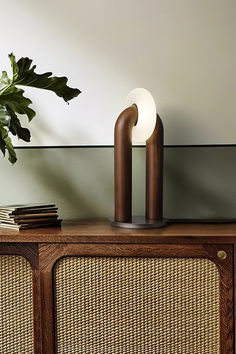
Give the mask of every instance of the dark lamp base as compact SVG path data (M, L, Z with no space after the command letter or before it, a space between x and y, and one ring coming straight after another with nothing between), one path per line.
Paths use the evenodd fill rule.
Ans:
M116 221L113 219L109 220L111 221L111 226L114 227L122 228L139 229L160 228L166 226L168 222L168 219L152 220L147 219L143 216L133 216L131 222L122 222Z

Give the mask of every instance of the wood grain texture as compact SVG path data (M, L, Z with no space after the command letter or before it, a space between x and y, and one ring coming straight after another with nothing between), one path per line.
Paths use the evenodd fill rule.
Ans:
M146 219L157 220L163 218L163 148L164 130L162 121L158 114L157 115L156 126L150 138L146 142Z
M126 221L130 221L132 216L132 130L137 121L138 117L138 110L135 104L123 111L118 118L115 125L114 144L114 200L115 204L114 217L115 221L125 222Z
M22 256L27 259L27 260L30 264L32 269L38 269L39 260L38 259L38 245L35 243L22 243L18 242L20 243L0 243L0 254L18 255Z
M233 282L234 267L233 246L225 245L207 245L205 246L211 254L213 260L217 266L220 273L220 332L221 352L226 354L230 354L234 352L234 280ZM219 250L224 250L227 255L226 259L220 259L216 256Z
M236 223L221 224L181 223L172 224L160 229L124 229L111 227L110 222L106 219L84 220L64 221L62 228L47 228L19 231L15 231L0 229L0 242L15 242L58 243L62 242L73 243L125 243L172 243L176 244L203 243L236 243Z
M53 289L53 276L52 271L53 261L55 257L56 249L60 249L60 245L54 244L46 244L46 246L40 245L39 246L40 271L41 299L41 307L42 329L42 352L46 354L53 354L55 351L54 332L54 312Z
M41 306L40 285L40 275L39 270L34 269L36 270L33 270L33 306L34 326L34 349L36 354L41 353L42 353L42 338L41 333L42 335L41 318Z

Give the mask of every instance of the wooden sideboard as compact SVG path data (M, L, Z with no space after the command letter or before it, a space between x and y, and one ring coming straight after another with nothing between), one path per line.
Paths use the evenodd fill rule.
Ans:
M205 341L210 346L206 353L235 353L235 318L234 314L235 292L235 270L236 224L214 224L174 223L160 229L136 230L112 228L107 220L82 220L65 222L61 229L55 228L28 230L18 232L0 229L1 275L1 291L6 300L0 311L5 311L6 321L17 310L12 303L11 313L5 308L9 302L7 298L14 285L9 287L7 283L11 281L15 266L12 258L9 263L5 256L20 256L25 258L32 269L32 288L23 284L27 272L25 264L19 266L21 271L17 270L17 278L22 270L23 279L18 281L18 289L11 302L17 301L21 286L25 286L23 296L32 296L33 341L32 353L58 353L132 353L139 344L144 353L204 353L201 344ZM11 345L11 330L5 327L0 342L0 352L10 352ZM159 325L163 326L164 336L160 342L158 338L152 343L151 332L157 328L154 337L158 331ZM135 300L133 309L135 320L118 311L126 305L122 302L127 300L127 313ZM191 343L191 333L200 339L191 344L193 349L188 349L188 340L180 338L186 336L186 330ZM81 336L88 334L88 340L82 336L80 350L77 336L73 344L73 333L78 333L79 329L83 332ZM96 351L93 341L107 344ZM215 333L216 338L205 339L208 333ZM122 315L125 319L124 328L115 322L122 321ZM155 304L162 303L162 308L155 312ZM109 329L109 310L113 319ZM184 328L186 320L193 328ZM22 329L25 337L30 329ZM132 343L132 349L129 350L129 336ZM24 310L21 304L20 311L24 318ZM137 323L141 324L139 328L131 328ZM212 313L207 313L209 307L213 306ZM159 293L155 293L155 286L159 286ZM17 341L24 335L19 332ZM206 321L206 333L202 330ZM91 278L97 283L93 286ZM171 319L175 315L178 321ZM207 322L212 315L212 322ZM138 298L134 299L136 290ZM19 323L24 322L20 316ZM140 338L144 341L137 344ZM110 282L106 290L106 282ZM22 305L27 302L23 298ZM115 342L109 346L113 338ZM130 331L127 338L126 331ZM163 264L157 261L164 260ZM198 318L199 324L194 320ZM25 322L27 327L28 318ZM86 298L90 299L88 304Z

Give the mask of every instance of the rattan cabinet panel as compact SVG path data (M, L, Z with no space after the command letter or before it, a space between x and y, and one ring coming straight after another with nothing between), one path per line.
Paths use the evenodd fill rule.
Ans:
M21 256L5 255L1 255L0 258L0 353L25 353L29 354L34 352L34 341L33 318L33 282L31 266L25 258Z
M70 354L104 354L109 353L130 354L233 354L235 350L235 337L236 319L235 312L236 290L236 224L174 224L161 229L139 230L126 230L111 227L107 220L82 220L65 223L61 229L57 228L26 230L19 232L5 229L0 231L0 354L53 354L57 353Z
M201 354L216 354L220 352L220 331L219 327L220 317L220 276L215 263L208 259L188 258L170 258L100 257L64 257L57 262L54 269L56 320L56 340L58 353L118 353Z

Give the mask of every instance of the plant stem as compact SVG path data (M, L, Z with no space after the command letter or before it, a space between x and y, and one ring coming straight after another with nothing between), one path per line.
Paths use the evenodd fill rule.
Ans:
M13 85L12 81L10 84L6 86L2 89L0 91L0 95L4 93L7 89Z

